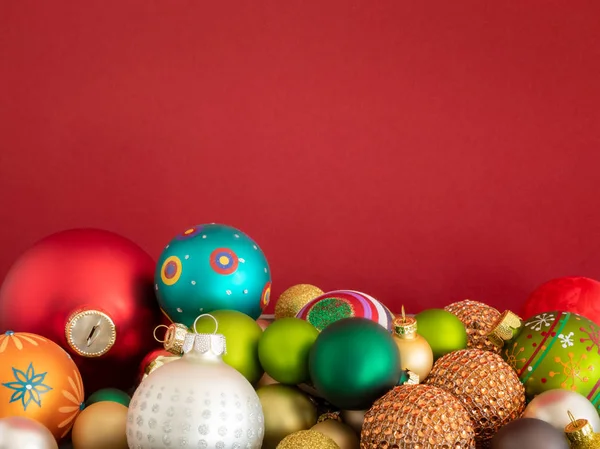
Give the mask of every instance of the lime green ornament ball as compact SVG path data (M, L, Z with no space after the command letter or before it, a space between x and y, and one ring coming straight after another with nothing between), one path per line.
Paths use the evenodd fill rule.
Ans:
M265 329L258 345L258 352L260 363L267 374L282 384L295 385L309 381L308 360L309 351L320 332L313 325L306 321L298 318L283 318L275 321Z
M103 402L107 401L112 402L116 402L128 407L130 402L131 398L128 394L121 390L112 388L106 388L97 391L89 396L85 404L86 407L98 402Z
M224 335L226 339L226 352L223 356L223 361L241 373L252 384L258 382L264 373L258 357L258 344L263 332L259 324L247 314L233 310L217 310L210 313L216 320L219 328L215 329L215 321L208 316L202 317L196 321L195 330L199 333L216 333Z
M428 309L414 316L417 321L418 333L427 340L432 349L435 360L451 352L467 348L468 338L465 326L457 316L443 309Z

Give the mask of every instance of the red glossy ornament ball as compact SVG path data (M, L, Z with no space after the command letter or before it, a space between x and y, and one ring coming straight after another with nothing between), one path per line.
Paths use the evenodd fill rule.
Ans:
M149 255L132 241L111 232L93 229L77 229L56 233L36 243L15 262L0 289L0 331L30 332L41 335L57 343L70 352L82 375L87 392L93 392L101 388L112 387L126 390L133 385L141 360L156 344L153 338L153 328L161 322L161 315L154 293L153 283L155 263Z
M532 293L525 303L521 316L526 319L538 314L550 311L558 311L575 313L585 317L600 325L600 282L586 277L564 277L551 280L541 285Z

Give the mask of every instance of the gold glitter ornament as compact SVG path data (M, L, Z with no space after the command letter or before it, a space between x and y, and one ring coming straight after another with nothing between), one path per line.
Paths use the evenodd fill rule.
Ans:
M466 328L468 337L468 348L481 349L497 353L499 353L501 349L488 340L487 336L493 329L501 315L497 309L480 302L469 300L464 300L447 305L445 309L459 318Z
M516 373L510 365L504 361L500 355L479 349L466 349L447 354L437 361L425 382L426 384L438 387L454 395L463 405L473 420L476 435L477 447L486 447L489 441L501 427L521 416L525 406L525 390Z
M595 433L592 427L586 419L576 419L571 412L567 412L572 422L565 427L565 433L572 449L596 449L600 448L600 433Z
M276 303L275 310L275 319L279 319L287 317L296 317L297 313L308 303L314 299L325 293L322 290L315 286L308 284L297 284L284 291L279 297Z
M377 400L366 413L362 428L360 449L379 449L383 448L412 449L418 448L427 449L440 448L475 449L475 432L472 420L460 401L449 393L434 386L420 384L418 385L405 385L396 387Z
M340 449L333 439L315 430L301 430L293 433L287 436L281 441L277 447L277 449Z

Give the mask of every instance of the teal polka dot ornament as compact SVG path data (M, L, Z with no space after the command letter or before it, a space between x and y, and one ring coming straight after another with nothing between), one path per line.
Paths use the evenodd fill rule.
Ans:
M190 327L200 314L218 310L235 310L257 319L269 302L271 287L271 273L266 257L258 245L248 236L239 230L230 226L219 224L204 224L191 227L175 237L164 249L158 261L155 276L155 287L160 307L170 320Z

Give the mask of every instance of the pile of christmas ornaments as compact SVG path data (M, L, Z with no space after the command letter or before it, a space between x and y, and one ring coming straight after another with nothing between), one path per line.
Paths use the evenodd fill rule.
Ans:
M0 288L0 448L149 449L155 448L278 449L474 448L513 449L600 448L600 305L600 283L586 278L562 278L544 284L531 295L520 314L498 310L481 302L466 300L411 315L402 307L393 314L385 304L365 293L352 290L324 291L308 283L289 287L277 300L274 320L261 315L270 300L271 274L267 259L256 242L235 227L209 223L191 227L175 237L165 247L157 263L132 241L110 232L85 229L65 231L39 241L16 261Z

